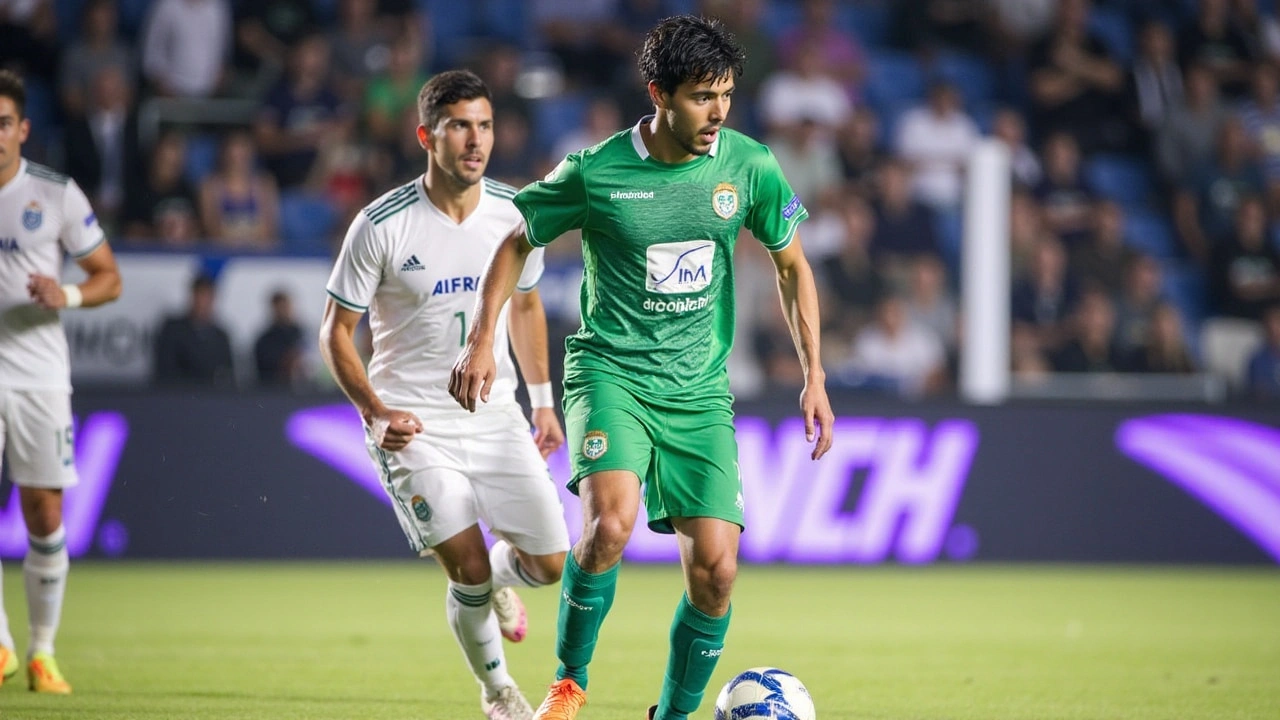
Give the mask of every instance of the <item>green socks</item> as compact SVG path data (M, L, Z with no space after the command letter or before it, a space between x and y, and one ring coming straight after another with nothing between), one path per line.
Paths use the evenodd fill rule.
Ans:
M556 653L561 663L556 675L557 679L571 678L584 690L587 685L587 666L591 660L601 626L613 602L620 563L598 574L590 574L583 570L570 551L565 562L559 611Z
M722 651L732 612L731 608L723 617L713 618L698 610L684 594L677 608L671 629L669 657L656 716L665 720L684 719L698 708Z

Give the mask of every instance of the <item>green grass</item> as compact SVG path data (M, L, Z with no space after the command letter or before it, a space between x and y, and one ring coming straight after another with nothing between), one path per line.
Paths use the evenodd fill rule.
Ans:
M737 671L756 665L778 665L798 675L812 690L821 720L980 720L1280 718L1280 572L1269 570L1026 567L828 569L744 568L735 596L735 621L701 716L706 718L718 687ZM429 564L94 564L74 564L58 648L62 667L76 688L72 697L33 696L21 676L0 689L2 720L87 719L479 719L478 692L444 623L442 574ZM681 587L676 569L629 566L622 571L620 590L592 666L591 701L581 720L638 720L659 691L669 620ZM509 665L535 705L554 668L553 647L556 590L524 592L532 619L529 638L508 650ZM4 571L4 596L21 649L25 641L25 609L19 563L8 562Z

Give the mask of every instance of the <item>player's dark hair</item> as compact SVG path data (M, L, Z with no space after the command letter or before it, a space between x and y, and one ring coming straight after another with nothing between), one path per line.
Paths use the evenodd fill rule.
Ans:
M640 50L638 64L641 75L647 82L652 81L665 93L673 93L679 85L685 82L701 83L729 77L736 78L742 75L746 58L745 53L731 32L717 19L686 15L665 18L649 31Z
M0 70L0 97L7 97L14 103L19 121L24 117L26 95L24 83L18 74L10 70Z
M418 95L418 108L420 123L429 130L433 129L438 122L446 107L460 101L473 100L479 98L492 99L488 87L480 77L468 70L450 70L436 75L423 85Z

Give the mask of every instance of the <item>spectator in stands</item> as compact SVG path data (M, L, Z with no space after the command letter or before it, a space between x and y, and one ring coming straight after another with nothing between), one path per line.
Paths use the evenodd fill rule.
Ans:
M1247 391L1252 397L1270 400L1280 399L1280 304L1272 304L1266 309L1263 316L1264 343L1249 360L1246 375Z
M229 0L154 0L142 34L141 47L143 71L153 92L158 95L191 98L206 98L218 94L226 79L228 58L232 37L232 16Z
M930 328L915 321L909 316L906 303L901 296L890 294L882 299L877 306L873 323L862 329L855 338L848 366L838 374L847 376L852 373L865 376L869 387L888 387L905 397L914 397L935 392L943 388L946 381L946 351L943 343Z
M156 334L153 382L158 385L198 385L228 389L235 384L229 336L214 317L215 283L210 276L201 274L192 281L189 307L183 315L170 317L163 321Z
M369 140L385 148L393 147L399 142L403 116L407 113L416 114L418 92L428 78L423 69L421 43L414 32L404 32L397 36L391 46L390 60L385 72L374 75L368 82L363 104L365 112L364 123Z
M624 126L620 108L612 98L606 95L596 95L590 99L583 115L581 124L568 130L552 147L549 157L553 164L557 164L569 154L594 146L616 133Z
M267 387L296 387L306 379L303 329L294 316L292 299L285 290L275 290L270 297L271 322L258 336L254 345L254 352L258 383Z
M1028 145L1025 121L1020 111L1006 106L995 113L992 123L992 136L1003 143L1010 151L1011 171L1015 183L1025 188L1035 188L1040 182L1043 175L1040 160Z
M1224 242L1215 247L1210 269L1210 285L1216 314L1260 322L1264 309L1280 300L1280 254L1268 237L1264 204L1258 196L1249 196L1242 200L1237 211L1234 231Z
M1163 268L1158 260L1146 254L1134 254L1124 265L1124 284L1120 293L1112 296L1118 298L1116 310L1116 342L1120 351L1126 353L1144 343L1147 339L1150 325L1159 306L1165 301Z
M876 204L876 229L871 248L872 257L892 275L900 275L907 259L920 254L939 254L940 250L936 235L934 214L931 210L914 199L911 189L909 168L901 161L889 158L878 171L878 195Z
M847 122L852 112L853 105L834 76L824 69L821 50L814 45L806 45L796 49L793 63L766 78L760 89L760 117L768 134L784 132L804 119L814 120L825 132L833 132Z
M1280 93L1276 67L1264 62L1253 69L1252 95L1241 107L1239 115L1243 125L1258 153L1264 176L1271 187L1273 196L1280 195Z
M1139 52L1127 77L1129 101L1136 126L1140 130L1143 146L1148 147L1156 132L1163 127L1176 109L1184 105L1184 90L1181 70L1177 62L1175 40L1170 30L1162 21L1152 19L1142 27L1138 40Z
M783 67L796 68L804 61L800 57L810 48L817 50L816 62L819 72L835 79L845 89L850 100L857 101L860 97L860 89L866 73L866 53L856 38L842 30L836 20L834 0L801 0L801 21L799 25L783 32L778 42L778 54Z
M1045 176L1033 192L1042 206L1048 228L1058 236L1070 249L1086 241L1091 225L1091 213L1096 197L1095 192L1085 181L1081 166L1079 146L1073 136L1067 133L1055 133L1048 138L1043 149Z
M949 352L956 348L958 337L958 311L956 302L948 289L946 266L938 256L924 254L913 259L910 270L908 290L905 299L908 316L912 321L933 331Z
M1247 33L1233 18L1228 0L1200 0L1197 18L1184 28L1178 42L1180 60L1184 68L1196 63L1203 63L1213 72L1220 88L1228 97L1241 98L1247 92L1252 64L1257 58L1256 50Z
M1186 345L1181 316L1176 307L1167 303L1161 303L1154 310L1143 342L1128 353L1122 368L1128 372L1147 373L1188 374L1198 372L1198 366Z
M58 21L53 0L10 0L0 3L0 67L14 71L23 77L28 89L37 82L51 88L54 82L59 58Z
M1032 333L1040 350L1048 355L1060 348L1067 335L1067 321L1076 304L1077 296L1077 283L1069 273L1066 255L1061 243L1050 235L1044 235L1037 241L1035 254L1028 275L1015 281L1012 289L1011 310L1014 325Z
M702 14L719 17L735 37L749 59L750 68L735 84L735 109L731 117L741 121L742 116L754 115L757 111L762 81L775 73L778 67L778 58L772 37L763 29L763 14L767 0L701 0L700 7ZM743 113L739 108L748 110Z
M880 123L879 118L869 106L863 105L857 108L849 119L837 132L836 139L842 171L847 184L852 184L855 190L865 197L870 197L874 194L876 169L883 163L885 156L879 145Z
M388 32L386 23L380 22L376 16L378 0L340 0L338 7L338 27L328 35L332 53L335 86L344 102L354 104L363 99L369 79L385 70L390 62L392 34Z
M246 97L258 98L277 80L284 67L290 47L296 43L316 25L316 15L311 0L246 0L236 4L233 17L235 40L231 66Z
M529 14L538 34L545 46L559 59L568 79L576 89L607 87L614 78L615 72L635 49L633 44L624 50L615 43L627 34L619 22L619 0L531 0Z
M132 239L147 239L158 245L173 246L185 246L193 244L200 236L195 194L184 177L185 155L185 141L181 134L172 131L162 134L152 149L148 172L127 187L123 220L126 236Z
M1083 285L1095 287L1103 290L1113 297L1120 295L1124 283L1125 269L1131 253L1125 245L1125 227L1123 210L1120 205L1112 201L1101 201L1095 205L1095 209L1091 216L1092 228L1087 241L1071 248L1069 254L1072 273Z
M1044 214L1035 198L1028 191L1015 187L1011 195L1010 218L1009 232L1010 236L1010 263L1011 277L1016 280L1027 276L1034 264L1034 260L1041 237L1053 235L1047 228L1044 219Z
M1240 121L1235 118L1227 118L1222 124L1217 141L1216 153L1211 163L1194 174L1191 182L1177 193L1174 200L1174 218L1178 233L1189 256L1202 266L1207 266L1213 248L1231 228L1243 197L1260 195L1265 192L1266 186L1261 169L1253 158L1250 142Z
M985 0L992 12L993 32L999 39L989 50L996 57L1020 57L1025 49L1044 36L1051 28L1057 8L1058 0Z
M807 205L818 206L830 195L839 192L843 179L835 144L818 120L811 118L801 118L798 122L787 125L782 130L768 136L766 140L785 176L790 180L793 192Z
M121 40L118 34L118 14L116 0L88 0L83 9L81 34L63 53L60 62L59 90L63 108L71 118L83 114L89 101L91 80L96 73L105 68L116 68L124 79L132 97L136 97L136 59L132 49Z
M1086 372L1119 372L1124 366L1124 361L1114 343L1115 313L1112 301L1103 291L1088 291L1081 295L1079 306L1074 314L1072 336L1061 349L1052 354L1052 365L1056 372L1081 373Z
M899 156L911 164L913 169L913 193L916 199L938 212L956 211L963 197L963 178L969 155L982 136L976 124L963 108L960 93L951 83L938 80L930 84L926 104L907 111L899 122L896 146Z
M1105 44L1089 32L1088 25L1090 3L1086 0L1061 0L1055 21L1048 35L1032 47L1029 55L1033 124L1041 137L1060 132L1070 133L1086 153L1123 150L1129 145L1130 135L1127 121L1122 112L1124 81L1123 71L1110 56Z
M841 204L841 217L845 231L837 254L825 258L816 265L818 283L828 300L824 317L829 329L847 346L857 332L869 319L874 307L887 291L888 283L871 258L870 249L875 231L876 221L874 211L864 199L850 195Z
M523 119L525 126L532 130L533 112L529 102L517 92L516 87L521 70L522 60L520 49L507 43L498 42L486 46L480 59L481 75L490 91L496 128L500 127L511 115L519 115Z
M223 139L218 170L203 179L200 189L200 215L205 234L212 243L223 247L254 250L268 250L278 245L279 196L275 181L270 174L258 169L252 136L247 130L235 130Z
M521 187L546 173L539 171L540 165L536 164L536 153L532 146L532 131L528 117L513 111L499 117L495 111L494 134L494 143L487 167L486 175L501 182Z
M902 49L924 54L932 54L946 50L959 50L976 54L987 54L991 50L988 18L990 9L984 0L900 0L891 4L891 32L895 45Z
M1186 69L1184 80L1184 96L1182 102L1172 108L1168 117L1158 130L1155 148L1157 168L1164 185L1173 189L1192 185L1194 172L1211 163L1215 143L1227 114L1219 95L1215 77L1206 65L1196 64Z
M289 71L269 94L255 124L255 134L259 150L269 170L273 171L282 191L306 185L321 148L342 142L350 133L352 121L329 79L329 48L324 36L312 33L291 48Z
M66 169L90 198L102 224L110 230L118 229L116 223L123 208L126 191L137 175L137 166L141 157L138 145L138 125L128 84L119 65L108 64L101 67L92 77L88 104L82 114L69 121L65 129Z

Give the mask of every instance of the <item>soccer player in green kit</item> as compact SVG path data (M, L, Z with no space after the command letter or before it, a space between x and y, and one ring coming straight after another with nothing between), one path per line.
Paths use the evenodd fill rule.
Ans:
M658 705L649 709L648 718L682 720L698 708L725 642L744 508L726 363L734 335L734 287L732 253L744 224L772 254L783 309L807 377L800 402L815 461L831 447L833 419L819 358L819 314L816 287L795 229L808 216L766 146L723 126L745 57L730 33L716 20L681 15L664 20L648 33L638 62L656 113L594 147L568 156L548 177L521 190L513 200L526 221L500 244L484 272L472 328L450 378L450 393L468 410L487 398L495 372L493 341L498 313L513 290L527 254L572 229L581 229L585 272L581 293L582 328L567 340L563 400L573 472L569 485L583 504L584 532L565 563L556 648L561 667L534 720L572 720L586 701L587 671L601 626L613 600L620 561L643 499L651 531L678 534L686 586L670 630L670 650Z

